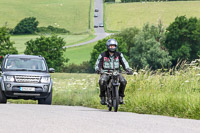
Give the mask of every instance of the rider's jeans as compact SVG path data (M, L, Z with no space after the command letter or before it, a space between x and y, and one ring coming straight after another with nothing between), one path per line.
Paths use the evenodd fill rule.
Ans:
M110 78L110 76L106 74L102 74L100 77L99 83L100 89L100 97L105 97L105 92L107 84ZM123 74L120 74L119 79L120 84L119 91L119 96L124 97L125 96L124 93L127 82L126 79L121 75Z

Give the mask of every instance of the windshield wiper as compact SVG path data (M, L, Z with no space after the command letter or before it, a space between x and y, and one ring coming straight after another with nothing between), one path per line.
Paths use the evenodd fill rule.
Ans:
M28 71L28 69L13 69L11 70L18 71Z

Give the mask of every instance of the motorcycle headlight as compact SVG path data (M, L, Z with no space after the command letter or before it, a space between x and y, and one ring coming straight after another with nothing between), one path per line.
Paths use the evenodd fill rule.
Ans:
M8 81L13 82L14 80L14 76L4 76L4 81Z
M41 77L41 83L50 83L50 77Z

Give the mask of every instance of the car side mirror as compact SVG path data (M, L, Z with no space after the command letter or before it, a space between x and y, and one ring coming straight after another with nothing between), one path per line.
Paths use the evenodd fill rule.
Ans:
M52 73L56 72L55 71L55 69L53 68L49 68L49 72Z

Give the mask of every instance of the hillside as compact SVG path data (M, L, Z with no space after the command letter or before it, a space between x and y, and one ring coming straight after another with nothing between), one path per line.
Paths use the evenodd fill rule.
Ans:
M195 17L199 17L200 11L200 1L179 1L177 2L151 2L123 3L119 3L111 4L109 3L105 4L105 12L106 24L107 30L116 31L118 31L128 27L132 27L135 26L139 28L140 28L144 25L143 24L148 22L151 24L155 24L160 20L163 22L164 26L168 26L171 22L173 22L176 16L186 15L187 17L191 17L191 16Z
M6 25L11 28L15 27L18 22L23 19L23 18L32 16L36 17L39 22L40 22L39 26L46 26L50 25L65 28L70 31L73 32L86 32L88 28L89 22L89 16L90 0L33 0L1 0L0 3L0 26Z

